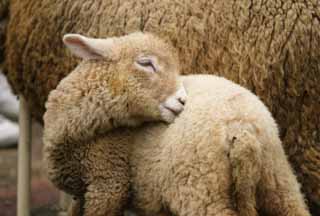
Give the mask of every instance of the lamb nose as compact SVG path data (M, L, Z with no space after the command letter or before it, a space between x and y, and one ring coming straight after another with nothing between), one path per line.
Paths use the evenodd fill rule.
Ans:
M186 101L186 98L180 97L179 96L178 101L183 105L185 105Z
M185 104L187 100L187 94L185 89L183 85L182 84L176 95L178 101L183 105L185 105Z

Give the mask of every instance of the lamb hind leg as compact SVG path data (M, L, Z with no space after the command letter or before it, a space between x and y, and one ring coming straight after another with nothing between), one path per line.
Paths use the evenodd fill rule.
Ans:
M250 131L244 130L234 135L233 140L230 151L230 158L232 169L232 177L234 186L234 190L233 195L235 199L235 203L238 211L241 216L257 216L258 214L256 210L256 191L257 185L260 180L261 176L261 145L254 135L250 134Z
M299 184L283 152L284 151L278 151L278 154L274 158L270 159L269 163L273 165L272 169L263 169L261 181L258 187L258 198L261 203L260 204L263 213L267 215L278 216L276 215L287 216L310 216L302 194L300 190ZM270 160L273 160L273 163L271 163Z
M202 216L238 216L239 214L235 211L231 191L231 186L232 184L229 170L231 169L227 153L218 151L214 156L217 160L212 163L212 159L208 157L202 157L202 161L198 163L186 164L186 167L180 169L183 173L174 173L175 178L174 183L170 186L170 190L164 197L165 203L168 203L168 207L175 215L184 216L189 216L193 215ZM208 167L207 173L202 172Z
M286 216L310 216L310 213L308 211L303 198L299 191L295 192L290 189L286 186L282 185L282 186L275 188L264 188L258 193L262 196L258 199L262 199L262 210L261 212L267 215L275 216L279 215Z

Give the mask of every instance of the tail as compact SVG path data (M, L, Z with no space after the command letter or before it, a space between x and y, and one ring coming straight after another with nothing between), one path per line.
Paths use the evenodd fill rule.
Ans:
M262 155L261 150L261 145L254 135L247 131L242 131L233 135L233 140L230 151L230 158L232 169L232 175L234 187L234 194L236 206L240 216L257 216L258 214L256 208L256 188L261 176L261 159Z

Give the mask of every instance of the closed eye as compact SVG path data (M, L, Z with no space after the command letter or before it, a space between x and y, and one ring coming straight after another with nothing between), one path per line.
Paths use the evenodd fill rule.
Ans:
M152 59L148 58L141 58L137 60L136 63L140 66L142 67L149 72L157 72L157 69Z

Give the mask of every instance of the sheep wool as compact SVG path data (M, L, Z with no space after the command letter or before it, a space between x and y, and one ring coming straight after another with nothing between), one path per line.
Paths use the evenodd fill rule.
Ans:
M44 158L49 179L60 189L74 196L79 202L79 207L74 209L79 215L92 216L119 215L127 201L129 190L129 177L128 147L114 142L112 137L101 140L95 140L99 135L120 127L132 127L140 125L144 122L160 121L171 122L182 111L186 99L186 95L178 80L179 65L177 55L169 44L150 34L134 33L117 38L99 39L89 38L76 34L69 34L64 36L63 41L73 54L84 59L70 74L61 81L55 90L51 91L46 106L46 111L44 115Z
M185 216L194 215L203 216L214 215L237 216L275 215L290 216L306 216L310 215L305 204L296 178L288 162L279 138L277 127L270 113L257 97L247 90L225 79L211 75L191 75L182 78L188 95L188 100L183 111L171 125L158 124L151 124L130 133L130 143L125 143L130 147L130 164L132 179L132 204L133 208L140 210L141 215L156 215L157 212L166 211L174 215ZM120 140L123 136L116 133L107 135Z
M50 91L74 68L78 61L63 49L61 38L65 33L78 33L93 37L104 37L117 36L140 30L154 33L171 41L178 50L183 74L200 73L216 73L248 88L258 95L270 109L279 124L284 147L306 194L310 204L316 211L320 211L320 162L319 158L320 128L319 76L320 70L320 4L318 0L270 0L266 1L254 0L229 1L221 0L182 0L178 1L128 0L41 0L10 0L10 18L7 28L5 52L5 66L8 77L16 92L22 93L27 98L36 118L41 120L44 110L44 104Z
M125 205L134 210L139 215L172 215L187 216L191 215L206 216L212 215L235 216L277 215L290 216L310 216L302 195L296 178L288 162L280 141L277 127L270 113L261 101L249 91L225 79L211 75L192 75L181 78L188 94L188 100L183 111L172 124L154 123L149 123L141 127L127 129L123 128L113 130L103 134L98 134L88 141L87 145L79 144L75 152L65 147L64 155L69 155L68 160L63 160L63 169L57 170L59 175L72 176L76 184L66 181L76 192L81 190L75 186L83 188L86 184L78 184L82 180L98 182L83 189L83 197L88 198L89 202L82 203L81 199L77 199L73 204L72 210L74 214L83 205L87 215L101 215L103 209L110 206L109 199L117 200L122 193L120 184L122 176L117 173L130 173L130 202ZM91 163L96 168L92 171L81 172L81 167ZM74 113L69 118L76 118L80 113ZM81 158L81 162L69 158ZM115 163L117 167L109 167ZM110 185L117 186L110 189ZM87 152L81 156L82 151ZM108 215L113 215L110 211ZM54 134L55 130L50 131Z

